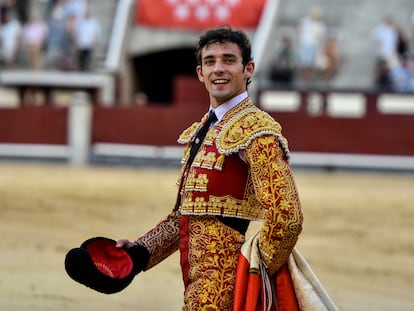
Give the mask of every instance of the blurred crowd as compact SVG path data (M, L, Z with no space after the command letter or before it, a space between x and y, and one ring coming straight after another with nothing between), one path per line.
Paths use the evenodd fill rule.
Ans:
M90 71L95 69L95 55L102 38L101 27L90 8L87 0L48 0L44 10L30 10L30 0L0 0L0 69L27 68L35 70L69 70ZM326 22L323 9L319 7L314 7L297 22L297 31L295 36L285 36L277 43L273 61L270 71L270 80L280 85L292 85L296 80L313 81L330 81L336 76L342 66L342 59L335 35L335 30L329 29ZM414 92L414 11L409 24L410 33L406 33L407 25L400 25L390 16L386 16L372 31L371 35L375 61L373 82L378 89L384 91Z
M323 8L315 7L310 9L309 13L298 21L296 36L285 36L277 44L273 63L270 69L270 78L275 84L289 86L298 80L311 81L329 81L335 77L342 66L342 58L337 45L337 39L334 34L334 30L329 29L324 19ZM374 75L373 81L376 87L382 91L414 92L414 11L408 27L402 27L390 16L386 16L372 31L372 50L375 58L373 71ZM405 29L411 29L412 33L406 33Z
M295 79L314 80L320 79L325 80L330 80L336 75L340 62L340 56L335 36L329 31L324 19L324 14L322 9L318 7L313 7L306 16L305 16L298 22L296 40L288 36L283 36L281 45L275 52L275 59L272 66L270 74L270 78L275 82L288 85L293 83Z
M414 48L409 36L399 24L395 22L391 16L386 16L382 22L373 29L372 36L376 52L375 75L374 77L377 88L381 90L403 92L414 92ZM414 11L411 16L410 27L414 39Z
M21 67L37 70L48 69L89 71L93 69L93 57L101 38L101 29L98 21L91 12L87 0L49 0L45 11L33 10L25 10L26 1L12 0L1 1L0 10L0 63L2 68L10 69Z

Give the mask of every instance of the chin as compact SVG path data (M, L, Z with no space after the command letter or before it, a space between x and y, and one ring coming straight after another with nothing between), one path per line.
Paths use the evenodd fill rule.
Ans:
M218 102L222 103L228 100L233 96L227 93L217 92L212 92L212 97Z

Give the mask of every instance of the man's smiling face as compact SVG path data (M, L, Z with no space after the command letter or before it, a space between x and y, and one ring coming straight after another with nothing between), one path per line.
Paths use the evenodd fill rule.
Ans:
M254 69L254 64L251 60L246 66L243 65L241 51L237 44L230 42L213 43L204 47L201 53L201 65L197 66L197 73L200 81L203 82L210 95L210 103L214 108L234 97L246 91L247 85L247 80L252 76Z

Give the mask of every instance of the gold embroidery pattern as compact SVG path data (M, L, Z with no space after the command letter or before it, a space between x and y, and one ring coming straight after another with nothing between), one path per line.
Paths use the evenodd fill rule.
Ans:
M267 113L261 110L254 105L249 97L248 98L226 113L219 125L214 127L209 130L203 143L210 146L216 138L217 147L220 153L226 155L237 152L247 147L253 139L268 134L275 135L278 139L284 152L289 160L289 154L288 143L281 133L282 129L280 124L276 121ZM208 115L206 113L200 122L195 122L180 135L177 142L181 144L189 144L194 138L199 129ZM188 152L185 152L183 163L188 159Z
M191 126L183 131L180 135L177 141L178 143L182 144L186 144L193 140L194 136L200 126L201 127L202 122L194 122ZM206 118L206 114L203 118L203 119Z
M223 164L224 166L225 159L224 155L220 155L217 151L212 151L209 149L210 151L207 151L205 145L203 144L193 160L192 167L200 167L212 170L212 169L221 170L222 170ZM188 157L187 155L184 160L185 162L188 158Z
M202 162L201 160L200 167L205 168L207 168L212 169L217 160L216 158L216 154L213 152L208 152L207 154L203 153Z
M265 135L273 135L277 137L287 158L289 158L289 153L287 140L281 134L282 129L280 124L273 119L270 115L253 105L249 97L243 103L235 107L236 108L228 112L222 121L223 125L221 132L217 135L216 142L217 147L220 153L227 155L234 153L246 148L255 138Z
M193 194L190 192L185 192L182 199L181 209L180 209L183 215L207 214L210 215L222 215L255 220L263 220L266 210L262 206L258 205L254 195L248 196L248 200L238 200L230 196L219 197L211 195L208 196L208 200L206 200L202 197L193 198Z
M284 158L278 142L276 136L266 136L256 139L246 150L245 156L251 167L251 174L258 200L268 209L260 236L260 250L263 258L268 268L269 273L274 274L287 259L293 248L302 229L303 218L299 199L295 183L289 167Z
M219 131L219 128L214 127L209 129L203 142L193 161L193 166L199 167L204 162L203 167L212 169L214 167L215 159L215 155L210 153L206 155L205 152L205 146L212 146ZM197 132L199 127L203 123L195 123L189 128L184 131L180 136L178 140L179 143L188 143L184 150L183 157L181 161L181 165L182 164L186 163L189 157L191 146L191 142L194 138ZM220 168L220 165L216 166ZM214 161L213 157L214 155Z
M190 223L189 258L190 269L189 270L189 278L191 281L185 293L183 311L191 311L212 310L229 311L233 310L234 286L237 262L241 247L244 241L244 236L223 224L214 217L209 216L199 217L191 217Z
M156 226L151 230L135 241L137 243L146 247L150 254L150 260L145 270L147 270L154 266L169 256L177 250L178 250L180 237L179 238L179 233L181 214L176 211L171 213L163 220Z
M222 171L223 166L225 161L225 157L224 155L220 155L217 159L214 165L214 169L221 171Z
M219 132L219 128L215 127L212 127L207 133L203 143L206 145L211 146L212 146L215 139Z
M209 115L206 113L202 118L200 122L195 122L181 133L177 141L180 144L189 144L195 138L196 134L202 126ZM208 145L209 142L211 146L214 139L214 138L217 134L217 129L213 128L209 129L209 130L204 140Z
M186 186L185 186L187 191L200 191L204 192L207 191L208 181L208 179L207 174L198 174L196 177L196 173L193 169L189 174L186 180Z
M184 149L183 156L182 161L181 159L181 164L183 164L188 160L190 152L191 146L189 143Z
M258 202L255 196L253 181L248 177L246 191L243 200L237 200L231 197L199 196L195 196L187 192L196 191L208 192L208 176L197 177L194 169L199 167L207 169L222 170L227 156L240 151L246 148L257 138L271 135L283 150L285 159L289 158L289 152L286 139L281 134L281 126L271 116L254 106L249 97L247 99L226 113L220 123L209 131L206 137L206 143L202 145L195 158L191 169L187 173L182 171L183 175L188 173L184 180L184 192L181 202L180 210L186 215L204 214L217 215L226 215L255 220L260 220L264 219L268 206ZM189 142L200 125L195 124L191 127L180 136L181 143ZM183 164L188 158L188 150L184 155ZM210 146L215 143L215 152L210 152L213 148L205 146Z

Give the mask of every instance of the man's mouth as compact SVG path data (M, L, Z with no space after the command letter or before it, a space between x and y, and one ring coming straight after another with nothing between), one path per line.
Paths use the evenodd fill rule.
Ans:
M213 80L213 84L216 85L220 85L229 83L228 82L228 80L224 79L216 79L218 80Z

